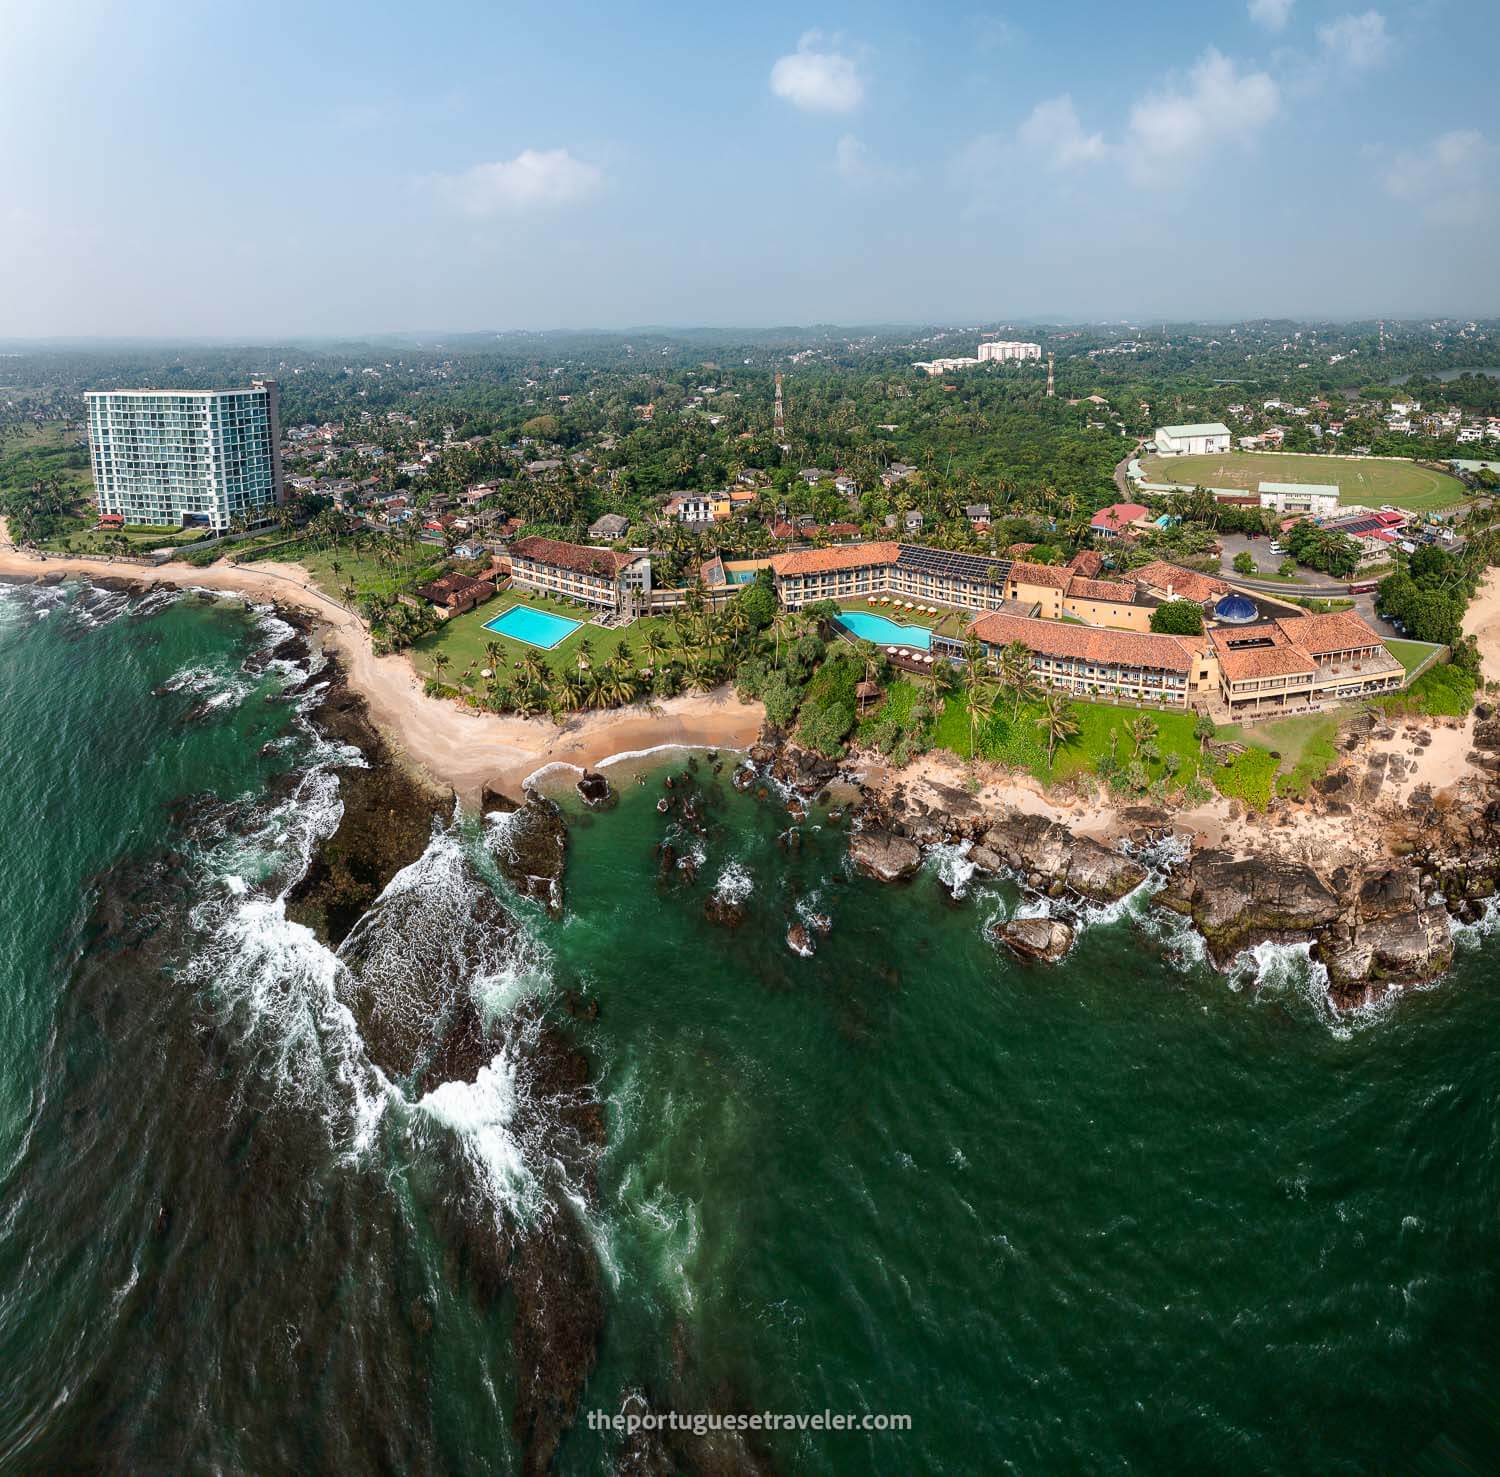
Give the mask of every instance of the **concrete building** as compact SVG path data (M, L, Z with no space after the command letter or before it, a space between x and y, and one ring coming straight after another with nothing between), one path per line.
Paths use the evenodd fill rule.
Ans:
M590 538L613 542L625 537L629 528L629 520L622 515L610 513L603 515L590 525L587 531Z
M1304 484L1263 481L1258 484L1258 498L1260 507L1287 514L1309 514L1320 516L1335 511L1339 505L1340 491L1336 485Z
M246 388L215 390L97 390L86 394L91 465L101 514L120 514L125 524L178 527L201 526L224 532L236 518L253 525L284 499L277 383L259 379Z
M1041 346L1037 343L1014 341L988 341L979 343L977 354L978 362L1004 362L1037 360L1041 358Z
M602 608L638 614L648 608L651 591L651 567L649 555L614 551L533 536L519 539L510 548L513 585L581 601Z
M1169 455L1210 454L1229 451L1231 443L1231 432L1223 423L1214 422L1158 427L1155 433L1155 443L1159 453Z

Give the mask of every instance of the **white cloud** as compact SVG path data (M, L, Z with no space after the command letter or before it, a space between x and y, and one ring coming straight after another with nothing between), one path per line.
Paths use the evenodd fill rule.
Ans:
M1279 32L1287 26L1295 0L1249 0L1248 9L1251 21L1273 32Z
M1070 95L1065 94L1038 104L1018 129L1018 139L1023 147L1045 158L1052 169L1062 169L1096 160L1104 156L1106 148L1102 133L1086 133L1079 119Z
M1351 70L1365 70L1377 66L1385 60L1392 47L1384 15L1372 9L1359 15L1347 14L1318 28L1318 36L1321 46L1332 58Z
M1276 82L1265 72L1240 73L1233 62L1211 47L1191 68L1185 88L1178 85L1153 93L1134 105L1129 116L1126 149L1132 175L1139 183L1166 183L1201 161L1221 142L1249 145L1256 133L1277 115L1281 96Z
M597 165L576 158L566 149L539 150L525 149L512 159L480 164L457 174L439 176L436 183L440 195L451 205L469 215L479 217L535 211L580 203L599 193L605 178Z
M1400 152L1394 157L1385 179L1385 189L1394 198L1408 204L1434 222L1452 225L1472 225L1490 214L1500 202L1500 182L1497 177L1500 152L1476 129L1453 130L1438 136L1426 150Z
M840 113L852 112L864 97L864 84L853 59L837 51L819 49L823 41L818 32L809 32L801 38L796 51L778 59L770 71L770 86L774 94L803 110Z

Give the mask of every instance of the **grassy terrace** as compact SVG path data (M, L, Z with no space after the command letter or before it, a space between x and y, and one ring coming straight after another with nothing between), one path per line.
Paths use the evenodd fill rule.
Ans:
M1145 458L1141 464L1147 480L1256 491L1261 481L1338 485L1342 503L1378 506L1384 503L1417 512L1438 511L1464 502L1464 486L1451 475L1397 459L1232 452L1224 454Z
M445 680L450 681L472 664L483 670L490 665L485 646L494 642L501 648L503 665L511 669L527 654L540 649L485 629L484 625L515 603L585 623L565 639L555 648L539 652L554 674L578 669L581 644L587 639L591 648L590 660L597 664L608 660L623 642L628 644L638 667L646 665L643 649L648 632L655 631L664 643L670 644L670 621L659 617L642 617L627 627L606 629L588 624L588 613L573 604L536 594L502 589L495 598L471 612L451 618L412 647L409 654L423 677L439 675L435 659L440 651L449 659Z
M203 529L184 530L177 527L127 526L121 529L103 530L97 528L95 515L73 519L70 525L44 541L41 546L51 550L87 554L119 553L121 538L130 546L128 552L140 554L159 548L191 543L202 536Z
M1440 648L1432 644L1421 642L1391 638L1382 642L1387 650L1401 663L1408 674L1412 672Z

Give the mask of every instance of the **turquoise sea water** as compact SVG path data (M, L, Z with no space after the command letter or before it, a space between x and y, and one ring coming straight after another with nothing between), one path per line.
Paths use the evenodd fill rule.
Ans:
M977 884L951 854L896 891L848 875L839 827L819 812L797 830L776 797L739 796L707 760L665 754L636 776L617 766L618 808L573 819L564 916L555 921L508 895L483 860L504 838L504 821L458 820L397 883L448 919L468 916L456 865L471 857L522 925L512 940L467 939L475 997L496 1016L539 1000L588 1055L607 1126L586 1219L604 1286L607 1323L582 1404L614 1413L629 1389L676 1409L909 1413L910 1434L785 1435L759 1448L766 1467L783 1472L1387 1471L1463 1453L1475 1471L1493 1466L1500 1229L1500 1073L1494 944L1470 930L1451 979L1349 1020L1333 1016L1315 973L1296 950L1264 949L1223 978L1198 961L1191 936L1150 919L1144 893L1095 915L1062 967L1027 970L994 952L985 924L1025 905L1008 883ZM136 601L69 590L0 590L0 1174L0 1470L520 1471L508 1416L516 1374L507 1308L483 1300L438 1233L454 1153L479 1173L495 1229L526 1218L532 1189L519 1062L422 1095L375 1072L332 987L342 963L285 918L278 892L337 817L337 767L358 760L320 744L254 657L279 635L272 617L195 599ZM608 1472L614 1441L578 1421L556 1470ZM702 833L657 812L663 767L702 796ZM786 947L789 923L827 918L811 958ZM704 916L712 892L746 909L734 932ZM569 989L598 1004L597 1020L571 1019L560 1006ZM658 863L663 838L697 869Z
M553 648L578 629L581 623L527 606L518 604L510 607L499 616L485 623L484 628L543 649Z
M897 623L877 614L847 609L838 616L839 623L861 639L880 645L899 645L928 649L931 644L931 632L927 628Z

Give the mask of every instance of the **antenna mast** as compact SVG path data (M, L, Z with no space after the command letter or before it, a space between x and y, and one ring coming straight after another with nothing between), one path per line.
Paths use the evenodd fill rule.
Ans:
M779 445L785 441L784 402L783 393L783 378L782 373L779 369L775 374L775 390L773 427L775 439Z
M1050 398L1055 397L1054 374L1054 354L1049 352L1048 357L1047 380L1046 395Z

